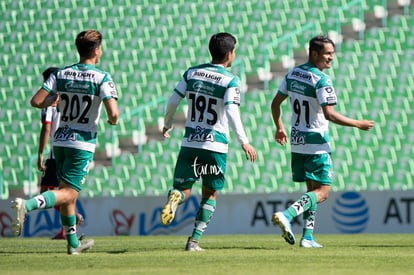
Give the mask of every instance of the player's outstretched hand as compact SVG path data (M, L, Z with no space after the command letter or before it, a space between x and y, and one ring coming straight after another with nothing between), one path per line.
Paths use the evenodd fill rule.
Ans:
M282 144L282 146L286 144L288 140L288 137L286 131L283 129L278 129L275 134L275 138L276 142L278 142L281 146Z
M165 127L163 127L162 133L164 138L170 138L169 131L171 130Z
M44 161L43 154L39 154L38 156L37 167L38 165L38 170L42 172L44 172L46 170L46 166L44 165Z
M254 147L249 144L244 144L243 143L242 148L245 153L246 157L246 159L252 161L250 162L255 162L257 157L256 151L255 151Z
M370 130L374 125L374 121L366 120L359 120L359 124L358 128L362 130Z
M55 93L51 94L45 98L44 105L48 107L49 106L54 106L54 107L58 106L59 100L59 95L58 93Z

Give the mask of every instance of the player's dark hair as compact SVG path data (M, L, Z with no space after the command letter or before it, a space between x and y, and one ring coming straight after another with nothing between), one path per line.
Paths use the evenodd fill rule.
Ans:
M312 38L309 43L309 53L313 52L311 51L317 51L315 52L319 53L323 50L324 46L324 44L328 43L332 44L335 50L335 45L333 41L328 37L324 35L319 35Z
M54 67L49 67L42 72L43 78L44 82L45 81L49 78L51 74L59 69L60 68Z
M234 50L235 46L237 42L235 37L229 33L223 32L219 33L218 33L211 36L209 44L209 50L213 60L218 61L223 61L228 53Z
M75 42L78 52L81 57L87 58L91 58L93 54L94 49L98 48L101 45L102 41L102 35L99 31L95 30L87 30L79 33L76 38Z

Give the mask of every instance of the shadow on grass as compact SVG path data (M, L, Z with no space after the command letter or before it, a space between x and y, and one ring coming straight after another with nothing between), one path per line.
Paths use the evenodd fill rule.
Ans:
M122 250L118 250L108 251L105 253L110 254L123 254L128 252L130 252L126 249Z
M414 244L408 244L404 245L398 244L399 245L391 244L371 244L369 245L356 245L357 247L366 248L399 248L410 247L414 247Z

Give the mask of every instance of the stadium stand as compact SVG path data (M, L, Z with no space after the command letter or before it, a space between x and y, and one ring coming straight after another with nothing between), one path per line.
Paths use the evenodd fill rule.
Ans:
M399 5L400 1L382 0L348 1L307 1L283 0L209 1L127 0L117 1L73 0L21 1L5 0L0 3L0 41L4 52L0 60L0 134L3 141L1 145L0 199L31 189L26 184L38 185L34 157L37 149L37 139L40 126L39 111L29 107L28 100L41 84L41 71L48 66L61 66L75 61L77 57L73 52L75 35L82 29L97 28L105 35L104 54L100 66L111 73L118 87L120 110L124 115L115 133L102 121L95 162L82 197L113 196L165 195L170 184L182 132L179 123L172 133L173 139L161 141L156 131L164 111L165 100L155 105L148 103L167 98L186 67L209 60L206 44L210 34L219 31L233 32L239 40L237 54L247 76L247 92L243 94L242 117L253 143L259 152L259 162L253 165L245 162L239 146L233 143L228 158L228 183L223 193L300 191L304 186L291 183L289 145L283 148L274 143L269 106L281 77L289 69L285 65L280 72L273 71L269 90L263 89L263 82L254 80L267 60L264 51L266 45L312 21L316 30L295 35L289 43L294 48L296 63L302 62L308 39L316 33L329 33L339 39L337 57L329 74L333 77L340 100L337 110L356 117L365 116L373 118L377 124L369 134L350 129L331 126L332 141L337 178L334 190L413 189L414 163L413 159L414 125L410 120L413 114L410 104L414 97L414 61L413 8L411 4ZM283 43L269 50L269 60L274 68L279 67L289 44ZM364 8L365 28L363 40L356 35L355 22L360 18L359 7ZM150 106L137 114L133 111L146 105ZM131 139L129 146L123 147L125 138ZM332 11L341 11L340 17L332 16ZM338 31L338 21L342 28Z

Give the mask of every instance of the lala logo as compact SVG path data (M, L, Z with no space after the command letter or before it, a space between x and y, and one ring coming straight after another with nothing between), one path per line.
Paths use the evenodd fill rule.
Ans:
M13 236L12 223L12 217L6 212L0 212L0 236L2 237L6 237Z
M185 227L194 223L194 219L197 213L199 205L198 199L194 196L190 196L186 202L178 207L176 213L175 217L171 224L167 226L163 225L160 220L160 216L162 211L162 207L158 207L153 210L151 215L147 215L146 213L141 213L139 223L139 230L138 235L160 235L171 234L172 232L176 232Z
M131 228L135 217L134 213L128 217L121 211L117 209L116 209L112 211L112 216L114 224L114 231L115 235L130 235L131 232Z
M189 134L188 139L188 141L196 141L200 142L209 141L214 142L214 136L211 131L208 130L197 126L195 130L195 132Z

